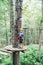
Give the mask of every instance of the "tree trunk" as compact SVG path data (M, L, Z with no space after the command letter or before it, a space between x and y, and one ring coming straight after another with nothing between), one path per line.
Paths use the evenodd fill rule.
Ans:
M11 5L10 14L10 23L12 35L12 39L13 47L17 47L18 45L17 46L17 41L18 29L21 28L21 24L22 20L21 21L22 17L22 0L16 0L15 4L15 8L16 12L15 15L16 15L15 18L16 16L15 23L14 22L14 17L13 4L13 0L10 0L10 7Z
M13 65L20 65L20 59L19 52L13 52Z
M17 48L18 46L17 41L17 37L19 28L21 28L21 24L22 20L21 22L22 12L22 0L16 0L15 4L15 8L16 12L15 15L16 19L15 20L15 24L14 22L14 18L13 5L13 0L10 0L10 7L11 5L10 14L10 21L11 27L12 37L12 41L13 47ZM18 51L14 52L13 53L13 65L20 65L19 55L19 51L17 52Z
M5 25L5 29L6 41L7 46L8 44L8 37L7 26L5 17L5 13L4 11L4 17Z
M11 32L12 36L11 34L12 37L11 38L13 46L13 47L17 47L17 42L15 38L16 38L15 32L16 34L14 27L14 16L13 5L13 0L10 0L10 26Z
M8 46L8 35L7 32L8 34L7 29L7 25L5 20L5 24L6 32L6 43Z

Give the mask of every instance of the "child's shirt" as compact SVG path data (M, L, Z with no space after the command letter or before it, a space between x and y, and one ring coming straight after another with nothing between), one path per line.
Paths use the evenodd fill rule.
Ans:
M23 40L24 38L24 33L22 32L23 33L18 33L18 36L22 38Z
M21 44L24 39L24 33L22 32L23 33L18 33L18 40Z

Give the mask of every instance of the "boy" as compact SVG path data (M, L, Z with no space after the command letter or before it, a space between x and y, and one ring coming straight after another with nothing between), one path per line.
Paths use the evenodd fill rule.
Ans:
M22 28L19 28L18 39L18 47L21 47L22 49L23 45L22 43L24 39L24 34Z

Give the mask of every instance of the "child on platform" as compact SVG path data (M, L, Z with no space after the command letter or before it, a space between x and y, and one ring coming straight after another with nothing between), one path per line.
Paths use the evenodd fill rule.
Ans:
M18 39L18 45L19 47L23 47L23 43L22 45L24 39L24 35L23 30L22 28L19 28Z

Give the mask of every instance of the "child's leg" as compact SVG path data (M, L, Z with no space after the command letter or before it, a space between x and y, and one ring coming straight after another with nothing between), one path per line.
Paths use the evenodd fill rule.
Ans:
M18 45L19 49L21 46L20 45L20 41L18 39Z

